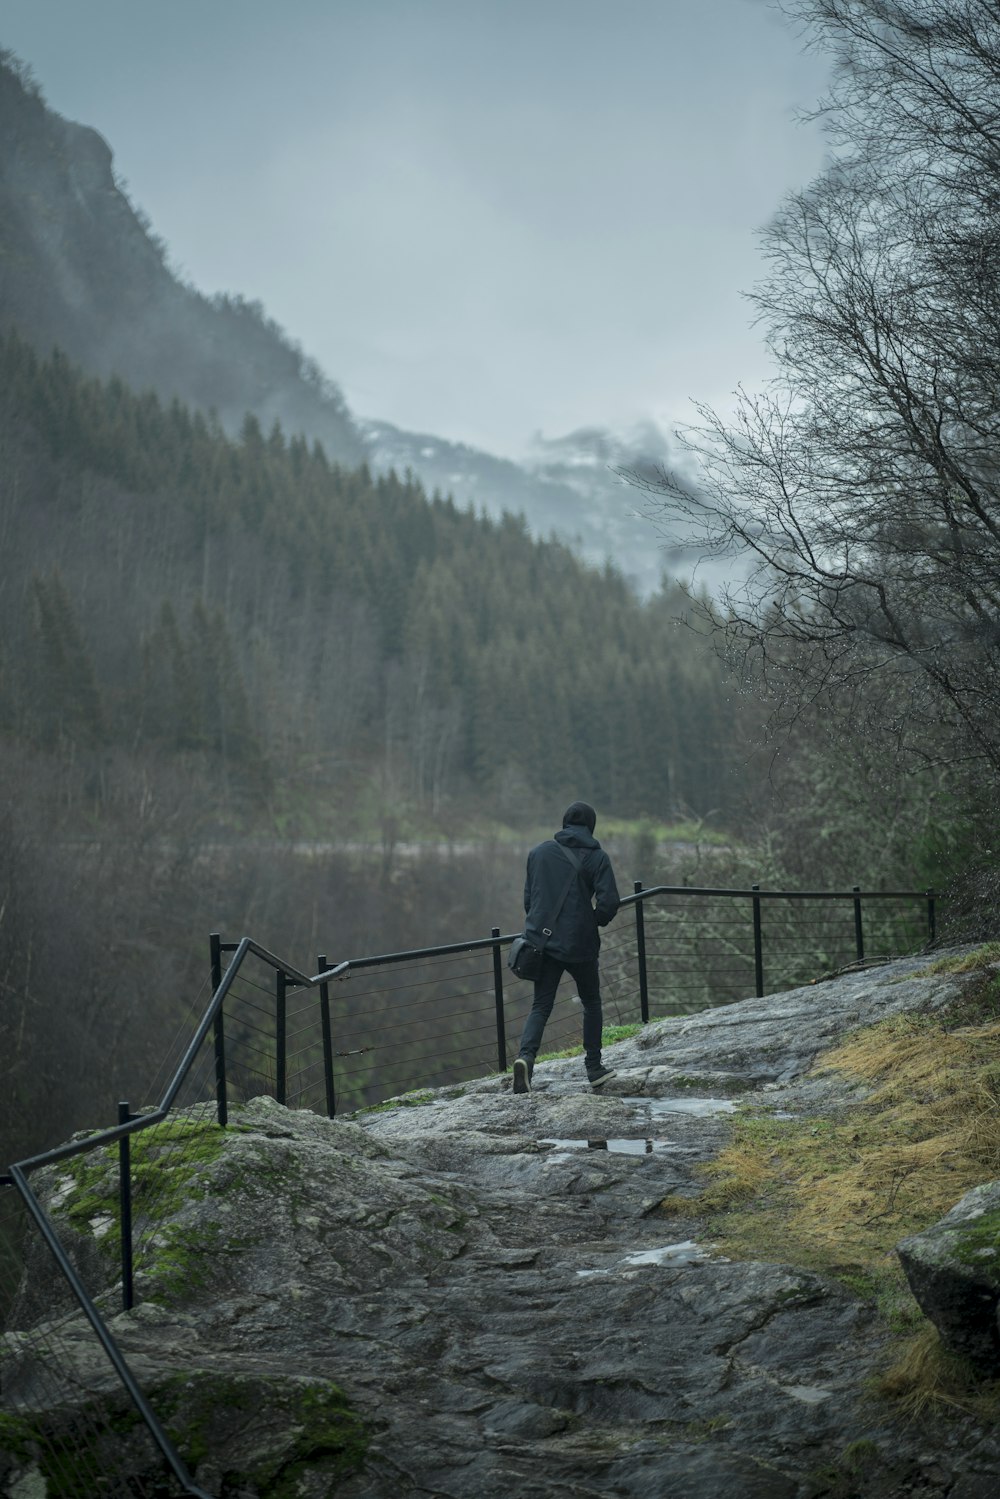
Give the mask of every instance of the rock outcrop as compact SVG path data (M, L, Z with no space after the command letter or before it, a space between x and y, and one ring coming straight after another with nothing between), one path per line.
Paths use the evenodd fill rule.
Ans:
M1000 1181L982 1184L966 1194L946 1216L923 1232L900 1242L899 1252L912 1292L951 1349L994 1376L1000 1373L1000 1196Z
M659 1211L664 1197L700 1194L700 1169L724 1144L739 1100L771 1114L835 1112L857 1098L860 1084L843 1075L809 1075L814 1059L850 1030L911 1009L933 1013L961 994L962 978L927 974L916 960L655 1025L607 1052L618 1073L600 1095L588 1090L579 1060L540 1063L531 1095L513 1096L508 1078L487 1078L334 1122L257 1098L234 1114L231 1128L186 1162L186 1191L165 1191L166 1209L147 1208L136 1309L113 1318L113 1330L133 1369L169 1419L207 1492L252 1498L280 1494L368 1499L416 1493L450 1499L610 1495L680 1499L799 1499L916 1494L975 1499L996 1488L1000 1453L989 1427L964 1417L942 1432L904 1422L868 1387L888 1340L867 1303L840 1282L787 1262L735 1262ZM4 1339L3 1400L8 1411L45 1413L46 1370L28 1329ZM81 1318L59 1326L59 1359L117 1410L124 1403ZM67 1244L82 1237L64 1177L46 1184ZM28 1472L28 1445L7 1466L5 1494Z

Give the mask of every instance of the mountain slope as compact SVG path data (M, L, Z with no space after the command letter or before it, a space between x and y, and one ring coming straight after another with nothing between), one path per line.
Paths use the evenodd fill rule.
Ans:
M0 325L11 325L43 353L57 345L94 374L117 375L132 387L216 411L225 428L236 432L249 409L267 431L277 419L289 431L305 431L341 463L359 464L366 453L339 390L252 304L237 298L208 299L180 282L166 264L164 250L115 181L110 148L95 130L66 121L50 110L10 55L0 54L0 301Z
M479 517L425 496L417 483L329 465L322 451L262 430L248 417L237 442L188 409L83 376L61 355L43 363L23 340L0 337L0 517L8 583L0 592L0 722L18 741L82 755L125 746L156 759L207 757L259 794L304 775L311 800L344 799L346 784L392 786L392 799L434 809L469 796L515 814L568 801L585 785L593 801L628 815L690 807L700 813L731 803L736 790L725 677L701 636L675 628L684 600L666 590L641 603L616 572L591 570L560 544L532 540L519 520Z

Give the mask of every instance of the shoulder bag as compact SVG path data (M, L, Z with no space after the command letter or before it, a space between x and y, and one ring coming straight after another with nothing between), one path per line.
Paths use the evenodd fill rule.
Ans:
M540 976L544 959L545 945L552 932L575 876L580 873L581 863L577 856L555 840L551 840L573 866L568 877L548 926L543 928L543 943L541 947L536 946L523 934L513 939L508 953L507 964L516 977L526 980L535 980Z

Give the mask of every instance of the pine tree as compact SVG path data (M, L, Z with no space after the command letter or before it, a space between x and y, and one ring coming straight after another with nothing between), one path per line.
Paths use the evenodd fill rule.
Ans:
M58 569L53 569L46 578L34 573L30 582L33 611L33 646L27 698L37 737L45 746L56 747L62 744L96 745L104 734L102 704L92 659L80 629L66 585Z

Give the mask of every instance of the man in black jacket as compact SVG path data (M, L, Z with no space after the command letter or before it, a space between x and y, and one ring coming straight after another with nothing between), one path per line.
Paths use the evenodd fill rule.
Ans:
M525 935L531 944L545 951L541 973L534 983L534 1001L523 1030L513 1070L513 1092L526 1094L530 1089L533 1066L563 971L568 971L575 981L583 1009L583 1038L587 1076L592 1086L600 1087L614 1072L602 1065L601 1054L603 1022L598 970L599 930L615 917L621 903L610 860L593 835L596 822L596 811L584 802L573 802L564 815L562 829L553 838L534 847L528 855L524 900L526 916ZM565 888L567 893L560 908L558 903Z

